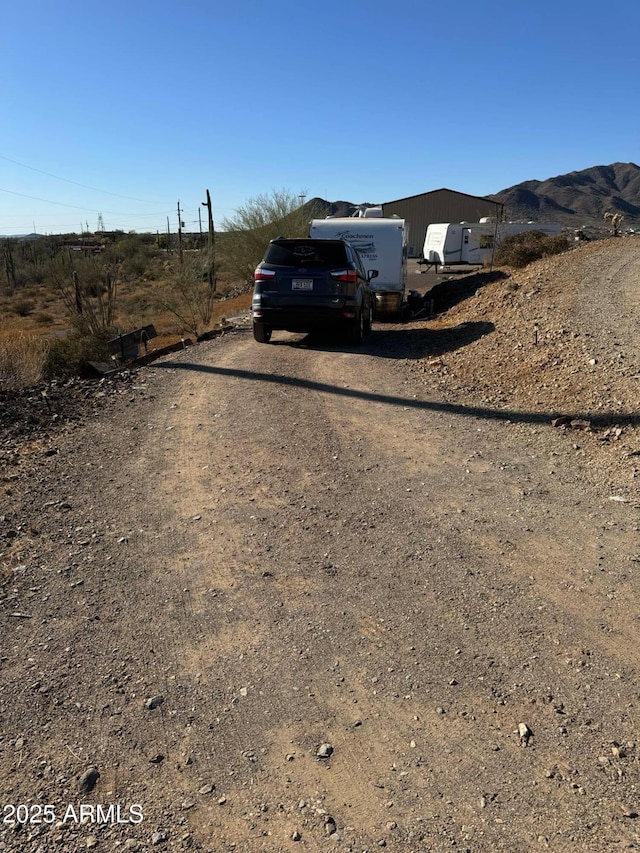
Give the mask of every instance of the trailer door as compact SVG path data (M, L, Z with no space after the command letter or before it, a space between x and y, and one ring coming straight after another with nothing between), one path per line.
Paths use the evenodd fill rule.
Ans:
M475 264L479 265L491 258L494 242L494 233L491 227L487 228L481 227L464 229L462 261L468 264Z

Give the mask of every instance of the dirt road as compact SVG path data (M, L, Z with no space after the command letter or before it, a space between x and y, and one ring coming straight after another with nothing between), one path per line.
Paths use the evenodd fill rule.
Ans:
M626 478L635 458L611 464L606 418L588 433L551 428L557 400L539 405L502 375L500 393L482 386L494 347L510 347L509 300L526 297L499 281L447 315L402 326L377 325L363 348L341 348L282 333L271 346L259 346L244 329L147 367L101 416L58 437L35 440L20 463L31 478L5 477L5 576L1 604L0 783L5 801L0 850L39 851L185 849L211 851L372 850L382 846L396 851L608 851L640 846L638 503L634 480L615 480L623 464ZM577 294L586 282L574 274L574 291L553 293L568 350L581 346L593 327ZM617 386L610 393L629 455L638 449L633 414ZM640 268L635 245L617 276L628 324L637 317L628 286ZM629 350L624 381L639 369ZM84 780L84 793L78 779L92 766L101 775ZM466 349L476 365L462 367Z

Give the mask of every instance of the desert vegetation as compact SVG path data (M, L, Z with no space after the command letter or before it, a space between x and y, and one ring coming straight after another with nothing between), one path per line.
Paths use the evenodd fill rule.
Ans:
M49 351L49 347L43 338L20 331L0 331L0 389L10 390L39 384L44 374Z
M196 335L213 321L213 300L207 280L206 253L199 250L200 235L186 235L182 253L174 246L167 246L167 235L113 233L78 236L74 234L24 239L5 239L0 242L4 275L0 274L0 308L3 314L1 359L14 365L0 364L0 384L5 388L21 384L23 375L31 382L59 375L82 373L88 361L109 361L107 342L116 335L153 323L165 343L185 335ZM38 356L29 359L29 369L17 370L15 361L25 359L30 342Z
M568 250L569 246L566 234L548 235L540 231L531 231L512 235L505 238L497 248L494 257L494 265L516 268L522 268L535 261L547 256L556 255Z
M0 309L4 317L0 355L0 388L18 387L61 375L82 374L90 361L109 362L108 340L153 323L159 336L154 343L160 346L188 337L196 337L222 321L226 312L248 307L253 272L269 240L281 234L292 236L305 234L314 211L300 204L300 197L286 190L276 190L250 199L216 232L211 219L207 233L147 234L117 232L0 239Z
M251 198L216 232L211 221L209 232L174 235L109 232L0 240L0 310L4 318L0 331L0 389L22 387L59 376L84 375L90 362L110 362L109 341L115 337L152 324L159 334L153 345L158 348L187 337L194 338L221 323L225 316L249 306L253 272L270 240L280 235L295 236L307 234L309 220L321 212L300 204L300 197L283 189ZM548 254L555 254L568 248L566 238L532 232L506 239L496 254L495 265L520 267Z
M223 220L225 240L225 261L227 270L235 279L250 281L269 241L279 236L296 237L308 235L309 221L319 214L314 210L312 205L300 205L299 197L286 190L275 190L269 195L260 195L250 199L242 206L238 208L234 217Z

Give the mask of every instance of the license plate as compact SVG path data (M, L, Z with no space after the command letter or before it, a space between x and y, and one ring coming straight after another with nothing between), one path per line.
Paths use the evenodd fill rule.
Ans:
M313 290L313 280L309 279L292 279L292 289L295 290L309 291Z

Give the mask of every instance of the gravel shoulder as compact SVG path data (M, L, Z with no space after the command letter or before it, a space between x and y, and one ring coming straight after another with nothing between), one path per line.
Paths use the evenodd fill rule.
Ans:
M2 446L0 785L6 805L27 804L27 822L0 825L0 851L159 850L246 851L337 850L610 851L640 846L640 768L638 694L640 447L638 424L640 244L633 238L590 244L512 275L450 280L451 302L433 317L402 325L380 324L359 350L282 333L272 346L259 346L243 328L109 383L84 388L83 417L63 417L18 441L16 425ZM34 822L36 804L52 804L54 821Z

